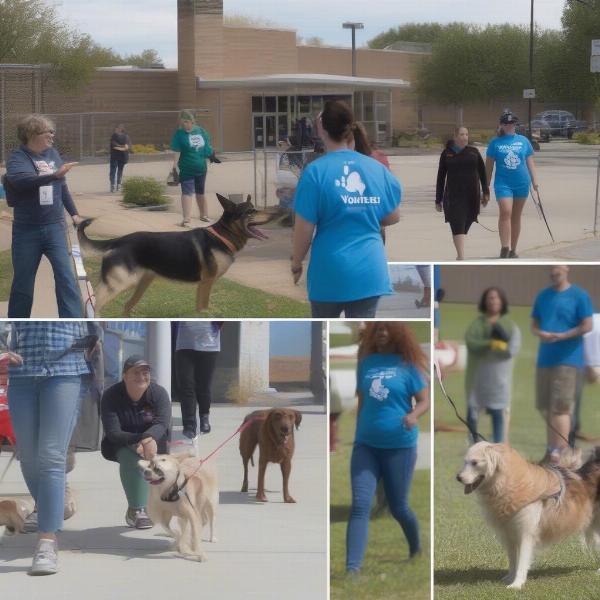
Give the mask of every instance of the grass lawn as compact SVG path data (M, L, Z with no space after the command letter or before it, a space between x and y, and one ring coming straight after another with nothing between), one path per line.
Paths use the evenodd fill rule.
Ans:
M345 575L345 536L351 501L349 465L356 416L356 412L344 412L339 421L339 441L336 453L331 455L330 470L330 520L331 600L430 600L430 472L426 470L415 471L411 492L410 505L416 513L420 525L423 554L411 563L405 560L408 555L408 546L399 525L388 513L370 521L369 542L360 577L348 580Z
M308 303L299 302L286 297L267 293L256 289L241 285L221 277L213 287L209 309L200 313L195 311L196 288L193 284L168 281L157 277L132 312L132 318L141 317L226 317L234 318L243 317L282 317L301 318L310 317L310 307ZM129 291L121 294L114 300L105 306L101 316L106 317L123 317L123 305L133 292ZM100 258L85 258L85 267L93 287L99 280Z
M509 590L499 581L509 566L504 552L482 517L475 495L465 496L462 487L455 479L468 446L466 433L435 433L435 500L435 572L435 599L513 599L526 600L555 598L572 600L600 598L600 577L595 571L598 566L576 538L543 550L534 562L526 584L520 592ZM512 307L511 315L523 334L523 346L515 363L512 414L509 433L510 443L524 455L534 461L541 459L545 450L545 425L534 406L535 359L538 343L529 330L530 307ZM441 339L462 340L467 326L476 316L475 306L443 303L441 315ZM598 387L586 386L582 405L582 432L594 436L600 434L600 412L597 407ZM464 373L453 373L444 381L462 416L466 414L464 391ZM447 401L436 387L435 421L460 426ZM481 434L491 439L490 419L484 415L480 422Z
M11 250L0 251L0 301L8 301L10 292L10 289L13 277L13 272L11 256Z

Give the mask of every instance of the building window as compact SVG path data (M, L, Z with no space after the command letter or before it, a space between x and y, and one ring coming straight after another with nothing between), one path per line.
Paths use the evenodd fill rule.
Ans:
M273 113L277 112L276 103L276 97L274 96L268 96L266 97L265 98L265 112L269 113Z
M264 112L263 105L263 97L261 96L253 96L252 99L252 112L260 113Z

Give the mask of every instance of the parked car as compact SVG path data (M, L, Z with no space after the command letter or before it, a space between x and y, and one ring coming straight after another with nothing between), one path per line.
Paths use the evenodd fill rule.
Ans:
M534 118L531 123L532 131L532 139L541 142L549 142L552 136L549 124L543 119ZM516 132L529 138L529 125L527 121L518 123L516 130Z
M576 119L573 114L567 111L557 110L547 110L535 115L535 120L542 120L548 123L550 129L551 135L555 136L564 137L571 139L574 133L585 131L587 130L587 123Z

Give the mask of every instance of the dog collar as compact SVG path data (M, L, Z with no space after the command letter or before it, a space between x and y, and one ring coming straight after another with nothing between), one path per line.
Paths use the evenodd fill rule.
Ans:
M211 226L205 228L205 231L217 238L220 241L234 254L238 251L238 248L229 240L221 235Z

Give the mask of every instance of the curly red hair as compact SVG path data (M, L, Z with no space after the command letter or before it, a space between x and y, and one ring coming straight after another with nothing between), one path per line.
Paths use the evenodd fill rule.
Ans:
M429 371L429 361L427 356L422 349L413 332L406 323L395 321L371 321L366 324L360 335L358 353L358 359L360 360L373 353L377 353L376 334L377 328L379 324L384 324L389 332L391 341L393 345L393 352L398 354L404 361L417 367L426 373Z

